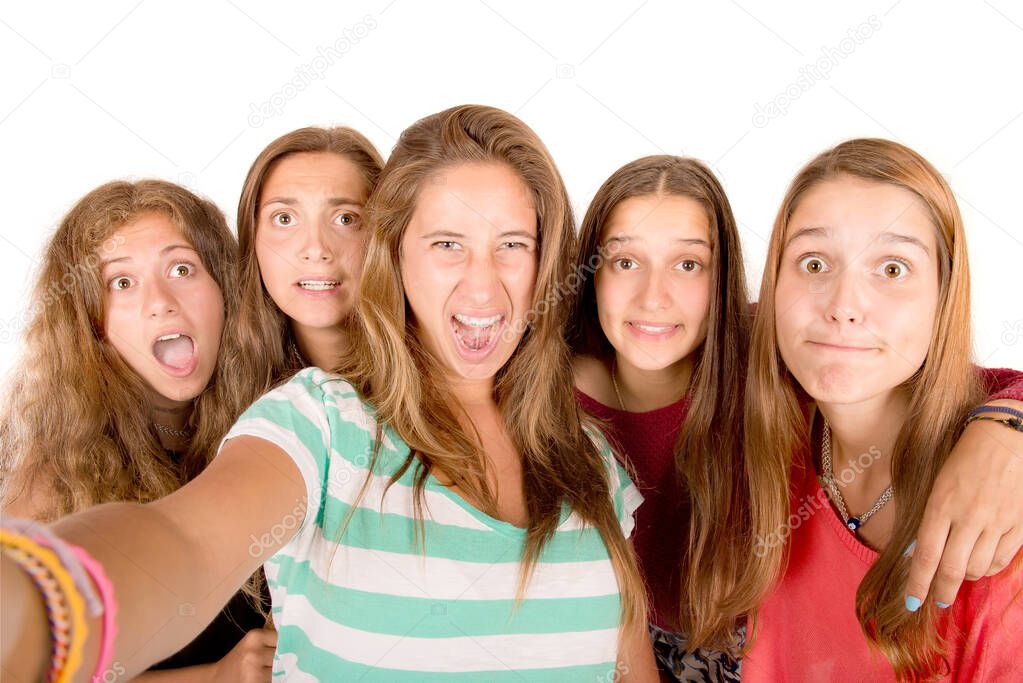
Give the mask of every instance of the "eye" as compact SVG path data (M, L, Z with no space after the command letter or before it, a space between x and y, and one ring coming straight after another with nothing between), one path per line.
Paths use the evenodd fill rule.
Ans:
M129 288L134 284L130 277L124 276L120 276L112 279L108 284L110 289L116 291L121 291Z
M508 241L502 243L501 246L502 248L515 249L524 249L528 246L522 242Z
M359 225L361 221L360 217L358 214L351 212L344 212L335 217L335 223L348 227L355 227Z
M432 246L437 246L443 250L453 251L461 248L461 245L459 243L452 241L439 241L433 243Z
M294 216L290 212L284 211L275 213L271 217L271 223L276 226L281 227L290 227L296 220Z
M887 278L893 280L901 280L907 275L909 268L905 262L897 259L888 259L881 264L880 272Z
M170 271L171 276L179 278L186 277L193 274L195 271L195 267L192 263L183 262L173 265Z
M823 260L816 256L805 256L800 259L799 264L801 269L810 274L818 274L824 272L826 272L827 268Z
M637 265L633 259L625 257L616 259L612 262L616 269L621 270L633 270Z
M702 266L698 261L691 259L685 259L679 263L676 267L677 269L682 270L686 272L694 272L700 269Z

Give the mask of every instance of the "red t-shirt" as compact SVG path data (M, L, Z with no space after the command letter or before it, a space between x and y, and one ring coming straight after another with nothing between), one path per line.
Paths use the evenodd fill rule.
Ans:
M855 614L855 592L879 554L859 541L842 522L818 482L812 454L803 452L793 468L794 517L790 517L789 561L786 573L761 606L755 643L742 664L743 682L880 682L897 680L887 659L868 644ZM1019 652L1023 637L1023 570L1016 564L998 575L963 584L940 628L950 643L946 654L952 673L945 681L1023 682L1023 656ZM1021 374L1010 370L983 370L989 391L1000 391L993 397L1023 400Z

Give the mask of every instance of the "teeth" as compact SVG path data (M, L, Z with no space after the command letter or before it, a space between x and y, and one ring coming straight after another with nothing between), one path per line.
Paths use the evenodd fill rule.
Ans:
M488 327L495 324L501 320L503 316L499 314L497 315L485 318L480 318L472 317L460 314L455 314L454 318L461 323L468 326L482 328Z
M159 337L157 341L167 341L176 339L182 336L180 333L173 333L175 334L170 334Z
M341 283L335 280L304 280L299 282L300 287L310 290L319 291L335 288Z
M662 333L670 330L674 328L674 325L658 326L643 325L636 323L632 323L634 327L638 328L642 331L650 333Z

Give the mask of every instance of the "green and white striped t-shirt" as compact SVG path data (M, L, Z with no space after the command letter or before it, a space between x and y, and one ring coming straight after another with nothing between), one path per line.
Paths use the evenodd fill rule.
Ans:
M277 681L417 681L558 681L614 681L621 598L606 547L598 532L565 507L555 537L546 545L519 610L513 613L524 530L484 514L429 475L424 492L425 540L415 546L412 467L382 496L391 474L403 463L410 449L388 425L384 427L379 459L367 490L338 545L335 536L366 478L376 430L373 408L362 401L349 383L317 368L308 368L253 403L223 440L247 434L275 443L294 459L306 483L308 504L297 500L294 512L274 532L295 527L306 512L295 536L264 564L279 638L272 673ZM608 463L613 503L626 537L632 533L633 513L643 499L601 436L599 446Z

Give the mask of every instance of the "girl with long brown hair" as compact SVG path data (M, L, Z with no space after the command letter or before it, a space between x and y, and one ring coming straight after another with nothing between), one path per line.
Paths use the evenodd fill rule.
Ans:
M966 584L955 599L936 592L906 593L910 561L906 555L924 516L928 492L967 422L982 422L990 438L1018 444L1020 419L1006 416L1013 408L994 403L975 408L1000 377L972 366L969 271L963 223L953 193L940 173L916 152L887 140L853 139L821 154L799 172L785 197L774 225L751 345L747 406L746 447L759 570L766 584L781 576L757 612L754 644L743 665L744 680L921 680L1018 681L1018 633L1023 624L1021 560L1015 533L983 535L980 543L1001 573Z
M195 633L195 620L167 619L187 599L201 622L260 563L266 563L280 636L274 670L288 678L388 680L655 680L642 585L627 538L640 497L599 432L583 424L572 396L571 366L563 334L568 310L557 287L570 272L574 241L571 210L562 180L544 145L521 121L501 110L467 104L424 118L402 133L368 207L372 232L359 291L357 326L336 374L309 367L252 405L228 435L216 460L191 483L156 504L103 506L62 520L54 529L101 561L118 594L121 628L112 656L131 673ZM42 654L45 645L37 639L43 613L4 554L5 604L10 617L24 620L22 651ZM146 609L134 603L155 581L172 589L151 595ZM30 671L37 661L3 661ZM116 549L99 540L119 536Z
M237 333L241 350L233 364L258 367L260 380L251 401L308 364L330 369L347 348L358 282L367 241L365 203L376 184L383 164L380 154L362 134L348 127L305 127L280 136L261 151L248 171L238 203L237 221L240 252L240 312Z
M14 372L0 431L3 513L47 521L109 501L149 502L168 495L201 472L211 458L220 439L240 413L255 381L253 372L227 372L225 359L237 353L231 334L222 334L237 321L235 241L218 207L183 188L161 180L113 181L88 192L67 214L46 248L33 296L32 319L25 333L25 356ZM205 680L208 675L239 676L246 653L266 651L257 613L240 593L202 636L157 667L171 671L143 676L143 680Z
M700 681L738 680L746 617L764 590L755 580L762 558L750 532L751 506L762 499L748 488L742 436L742 409L750 320L738 231L726 194L712 172L698 160L662 155L637 159L614 172L597 192L583 220L575 272L578 291L569 327L569 339L575 353L577 398L584 409L604 422L621 456L636 471L636 482L646 500L638 512L635 545L649 592L651 630L659 665L673 680ZM988 507L1007 496L977 471L976 481L964 476L961 484L989 495ZM968 462L985 463L992 455L964 437L963 456ZM1023 384L1021 373L1002 373L991 391Z

